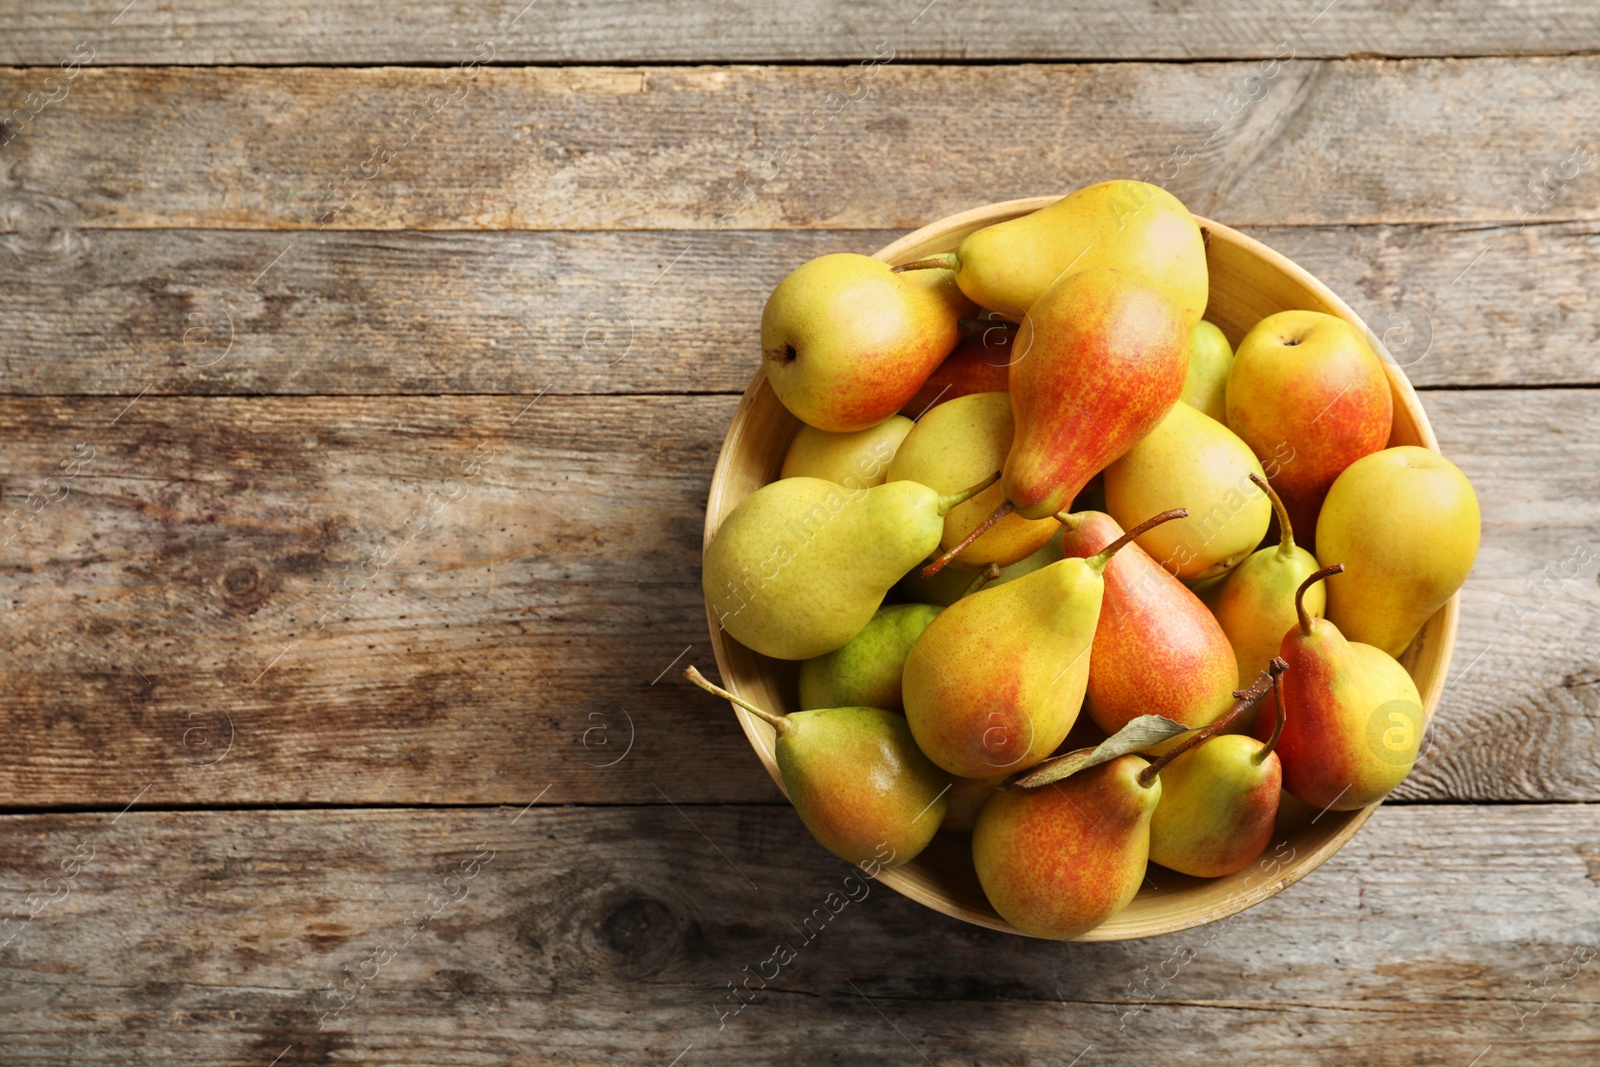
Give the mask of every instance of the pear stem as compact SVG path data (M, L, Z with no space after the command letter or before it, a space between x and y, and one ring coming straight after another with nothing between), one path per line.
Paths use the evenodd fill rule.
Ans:
M1265 746L1252 757L1253 763L1260 766L1274 749L1280 738L1285 723L1286 713L1280 676L1287 670L1287 663L1280 658L1274 657L1272 665L1281 665L1282 669L1272 674L1272 690L1274 695L1276 716L1273 730Z
M756 706L707 680L693 665L684 670L684 677L700 688L713 695L718 696L755 715L773 726L781 737L790 727L785 717L767 711Z
M998 564L991 562L986 569L979 574L969 585L963 593L961 598L965 598L980 590L984 585L1000 576L1001 570Z
M1295 545L1291 523L1286 509L1277 493L1271 488L1267 481L1251 472L1248 477L1269 499L1280 527L1280 542L1278 550L1279 557L1285 559L1291 558Z
M932 578L969 546L1007 515L1014 511L1014 505L1009 501L1004 501L982 522L969 533L961 542L939 557L921 571L922 578Z
M1000 479L1002 472L997 471L977 484L958 492L939 497L938 511L941 516L947 515L951 510L987 489Z
M954 270L959 267L959 257L954 253L942 253L894 266L890 269L895 273L926 269L947 269Z
M1186 508L1176 508L1159 514L1148 519L1123 534L1094 556L1088 558L1087 562L1101 573L1116 553L1139 536L1158 525L1174 519L1187 517L1188 513Z
M1234 693L1237 703L1214 722L1196 731L1182 743L1157 759L1140 772L1137 779L1141 787L1147 787L1156 779L1160 772L1178 756L1203 743L1229 726L1237 717L1258 704L1273 687L1274 679L1289 668L1283 660L1274 658L1267 671L1262 672L1249 688Z
M1075 532L1087 519L1087 513L1073 513L1064 511L1056 513L1055 517L1062 525L1067 532Z
M1304 636L1311 637L1314 620L1305 609L1303 601L1305 593L1314 583L1343 572L1346 567L1340 562L1321 569L1308 576L1297 589L1295 599L1300 631Z

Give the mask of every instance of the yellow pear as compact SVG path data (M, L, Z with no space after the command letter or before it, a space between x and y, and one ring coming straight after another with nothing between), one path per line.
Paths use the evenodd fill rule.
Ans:
M1209 321L1202 321L1194 326L1189 332L1189 367L1179 399L1219 422L1226 422L1225 390L1234 355L1233 351L1222 331Z
M884 483L887 479L889 464L898 448L914 425L910 419L897 414L868 429L844 433L833 433L804 424L786 453L780 477L812 477L834 482L849 488L870 488Z

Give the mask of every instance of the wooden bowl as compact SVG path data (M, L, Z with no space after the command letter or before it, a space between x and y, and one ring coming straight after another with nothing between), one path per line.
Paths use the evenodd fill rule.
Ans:
M1198 879L1151 866L1148 882L1124 911L1079 937L1083 940L1121 940L1176 932L1229 916L1271 897L1315 869L1349 840L1377 807L1350 812L1304 813L1286 825L1259 862L1240 872L1220 879ZM1338 316L1364 330L1383 361L1393 394L1394 414L1390 445L1417 445L1439 451L1426 415L1403 372L1349 307L1308 272L1260 243L1225 226L1199 218L1209 234L1210 301L1205 315L1236 345L1257 321L1280 310L1309 309ZM753 490L777 478L785 451L801 424L781 405L759 368L733 417L714 472L707 509L704 541L708 544L726 515ZM878 880L938 912L992 929L1018 934L987 903L971 863L969 835L941 832L924 852L902 867L880 873ZM795 667L751 652L722 632L708 607L712 646L726 687L761 707L794 711ZM948 217L906 236L876 253L880 260L896 264L956 249L963 237L980 228L1037 210L1056 198L1044 197L997 203ZM1439 701L1452 655L1459 617L1459 593L1430 619L1402 659L1416 682L1429 720ZM751 745L781 790L782 783L774 758L774 730L756 716L736 710Z

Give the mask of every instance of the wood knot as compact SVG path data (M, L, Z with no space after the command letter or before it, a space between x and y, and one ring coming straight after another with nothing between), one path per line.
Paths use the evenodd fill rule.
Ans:
M683 942L685 925L682 919L660 900L643 896L630 896L605 910L596 930L598 946L611 958L612 965L625 972L637 975L655 971L679 954Z
M271 593L267 573L255 562L246 560L237 562L227 567L219 577L216 584L224 602L231 608L248 613L254 613Z

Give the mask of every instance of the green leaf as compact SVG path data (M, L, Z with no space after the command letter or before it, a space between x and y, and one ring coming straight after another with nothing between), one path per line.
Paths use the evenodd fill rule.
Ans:
M1074 750L1043 762L1015 782L1019 786L1031 788L1053 783L1078 772L1107 762L1120 756L1141 751L1194 728L1159 715L1138 716L1097 747Z

